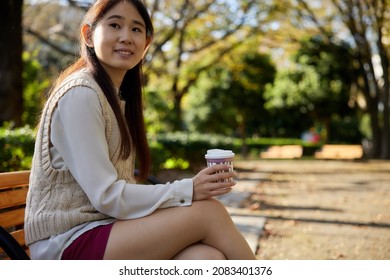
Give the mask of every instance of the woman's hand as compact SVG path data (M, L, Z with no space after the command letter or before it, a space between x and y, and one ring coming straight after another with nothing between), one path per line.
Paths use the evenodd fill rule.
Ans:
M229 171L230 167L229 165L219 164L221 165L215 165L211 167L208 167L200 171L193 179L193 200L202 200L207 199L211 197L220 195L225 194L231 191L233 186L237 183L232 180L226 180L237 177L236 173L232 171Z

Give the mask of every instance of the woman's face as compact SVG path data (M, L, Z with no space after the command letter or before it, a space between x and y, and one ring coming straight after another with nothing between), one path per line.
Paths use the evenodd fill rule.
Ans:
M150 39L146 35L147 30L143 19L134 5L126 1L119 3L106 13L96 26L91 37L85 32L91 32L90 26L84 26L83 30L84 38L90 38L87 42L87 45L94 48L97 57L102 65L113 81L115 86L119 87L127 70L136 66L142 59L144 54L150 43Z

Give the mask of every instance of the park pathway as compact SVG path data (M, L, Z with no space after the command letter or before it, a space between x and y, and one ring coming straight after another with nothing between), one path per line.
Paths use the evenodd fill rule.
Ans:
M303 160L261 160L243 161L237 160L234 165L239 174L238 183L231 193L220 198L227 207L234 221L245 237L259 259L390 259L390 161L384 161Z

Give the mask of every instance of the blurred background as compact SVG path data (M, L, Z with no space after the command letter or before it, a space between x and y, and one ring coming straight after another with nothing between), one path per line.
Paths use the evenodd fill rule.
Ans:
M302 147L302 158L312 158L325 144L340 144L361 145L364 159L390 159L390 122L389 109L390 1L386 0L240 0L144 0L153 20L156 34L144 64L145 81L145 114L154 163L154 170L165 169L189 170L203 164L205 150L215 147L233 149L241 158L257 158L271 146L296 145ZM0 8L0 171L29 169L34 146L35 127L48 92L59 72L76 59L78 52L78 37L81 19L93 1L77 1L1 0Z

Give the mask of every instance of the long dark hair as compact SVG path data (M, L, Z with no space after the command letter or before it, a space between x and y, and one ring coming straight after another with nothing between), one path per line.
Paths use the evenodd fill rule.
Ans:
M135 148L140 167L140 178L145 179L150 172L151 164L150 152L147 139L143 111L143 101L142 99L143 85L142 61L133 68L127 71L123 80L120 90L122 98L126 100L125 111L125 117L121 113L120 106L118 102L117 93L109 76L100 63L93 50L87 46L80 33L80 58L65 70L56 81L57 86L69 75L83 68L88 68L98 84L102 89L116 117L121 135L121 156L124 160L129 157L131 152L132 144ZM127 1L134 5L142 17L146 25L147 37L152 39L154 34L153 24L146 8L141 0L98 0L89 10L85 16L81 26L88 24L93 29L109 10L120 2Z

